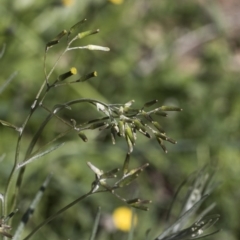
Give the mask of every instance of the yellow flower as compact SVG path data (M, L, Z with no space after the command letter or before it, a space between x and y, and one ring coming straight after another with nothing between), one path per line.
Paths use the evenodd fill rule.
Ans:
M66 7L68 7L74 4L74 0L62 0L62 4Z
M110 0L108 1L114 4L118 4L116 5L122 4L124 0Z
M132 214L132 210L130 208L126 207L120 207L114 210L113 215L112 215L114 223L116 228L122 231L127 232L131 229ZM134 219L134 224L136 227L137 221L137 217L135 214Z

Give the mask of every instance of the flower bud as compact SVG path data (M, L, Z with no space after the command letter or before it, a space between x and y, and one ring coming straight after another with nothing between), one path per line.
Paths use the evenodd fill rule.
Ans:
M154 121L152 121L152 123L156 129L162 133L166 133L165 132L162 127L158 122Z
M65 31L64 29L63 31L59 33L56 37L57 38L55 38L46 44L46 45L45 51L49 51L47 50L54 45L58 44L60 42L61 38L65 36L67 33L66 29Z
M86 48L90 50L95 50L106 51L110 51L110 48L96 45L87 45Z
M79 39L81 39L90 35L92 35L98 33L99 33L100 30L98 29L96 30L91 30L79 33L78 36Z
M59 76L58 79L60 81L62 81L69 77L73 75L76 75L77 73L77 69L74 67L73 67L70 69L71 70Z
M155 99L155 100L150 101L144 104L143 108L148 107L150 107L158 102L159 101Z
M168 106L162 106L158 109L161 109L163 111L181 111L184 109L178 108L180 107Z
M72 34L79 26L87 21L87 19L84 19L80 21L73 25L70 29L68 33L68 40L71 33Z
M78 82L82 82L86 81L91 78L96 77L97 77L97 72L95 71L93 72L92 72L86 75L82 76L77 80L75 81Z
M84 142L87 142L88 140L86 136L83 132L79 132L78 135Z
M135 146L135 141L131 127L129 127L129 126L126 122L125 124L125 136L127 136L130 140L133 146L134 144Z

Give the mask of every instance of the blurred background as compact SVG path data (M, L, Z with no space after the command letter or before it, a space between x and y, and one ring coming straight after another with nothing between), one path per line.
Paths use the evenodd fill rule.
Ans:
M177 145L167 144L168 154L164 153L156 141L139 136L131 160L131 166L136 167L146 162L150 163L149 169L142 174L139 179L122 193L127 199L139 196L153 201L148 212L137 211L138 222L135 231L136 239L143 239L146 230L150 228L154 237L164 229L164 219L171 200L178 186L189 174L210 162L218 165L217 180L221 183L208 200L217 204L213 212L222 215L217 227L223 230L209 239L240 240L240 192L239 188L240 176L239 152L240 142L239 126L240 122L240 2L236 0L183 0L179 1L167 0L60 0L53 1L15 0L2 0L0 11L0 48L3 54L0 60L0 88L2 89L7 80L12 82L0 94L0 119L19 125L22 124L28 113L33 100L44 79L43 60L45 45L64 29L68 29L77 22L85 18L89 19L80 30L100 29L100 33L78 41L79 45L93 44L110 47L110 52L79 50L68 52L61 61L53 74L52 79L73 67L77 68L80 76L93 71L98 71L98 77L78 85L73 85L54 89L44 103L50 108L56 104L83 97L93 98L110 103L125 103L134 98L136 107L140 107L146 102L158 98L158 105L173 105L183 108L183 112L169 114L168 118L158 118L168 135L178 141ZM94 176L85 162L89 161L104 170L120 167L124 160L127 149L124 139L119 138L114 147L109 136L96 130L86 133L89 139L87 143L82 142L76 134L68 135L65 146L28 166L24 180L18 205L20 211L14 218L15 223L19 220L48 173L53 172L53 178L35 214L29 223L25 234L54 212L89 190ZM104 226L106 219L110 219L114 210L123 204L109 194L98 194L78 204L44 227L32 239L85 239L89 237L98 206L102 207L103 217L98 239L126 239L126 234L120 230L108 229ZM17 135L13 130L0 126L0 156L6 155L0 166L0 192L3 192L13 163ZM32 118L24 134L21 155L23 159L26 147L34 133L47 114L44 110L39 110ZM79 122L91 119L99 115L88 105L83 105L78 109L64 112L62 116L74 118ZM38 143L39 147L51 139L65 128L57 120L52 120ZM60 52L67 45L65 40L48 51L47 70L51 69Z

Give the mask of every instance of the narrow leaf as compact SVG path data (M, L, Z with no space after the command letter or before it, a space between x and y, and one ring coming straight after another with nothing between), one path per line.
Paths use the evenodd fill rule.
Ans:
M48 185L51 178L51 175L49 175L45 180L39 189L35 196L26 212L24 214L22 218L14 235L13 240L16 240L21 239L21 236L25 226L29 220L32 216L34 212L35 209L39 203L42 197L47 186Z
M48 154L55 150L64 145L64 143L62 143L57 145L56 145L49 149L36 155L35 155L29 159L27 159L27 160L23 162L18 164L17 169L19 169L24 166L46 155L47 154Z
M93 228L91 233L90 240L95 240L96 235L99 224L101 212L101 208L99 206L98 211L98 212L94 222Z
M4 126L11 128L19 132L21 131L21 128L17 127L14 125L8 122L1 120L0 119L0 123Z
M4 91L6 87L10 84L13 79L14 79L18 72L15 72L11 74L5 82L0 88L0 94Z
M186 221L184 220L187 219L194 213L196 209L198 209L201 204L205 201L208 196L209 195L206 195L202 197L198 202L194 204L192 208L187 211L181 216L168 228L159 236L154 240L158 240L167 239L169 238L164 238L172 232L175 232L172 230L176 229L179 224L181 224L182 221ZM168 239L172 239L174 238L170 238Z

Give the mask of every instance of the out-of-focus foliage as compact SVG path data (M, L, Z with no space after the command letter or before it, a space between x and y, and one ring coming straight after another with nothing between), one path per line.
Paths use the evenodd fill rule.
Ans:
M155 141L148 141L143 137L138 140L132 156L132 164L137 166L149 161L150 166L146 173L138 180L139 187L132 185L129 189L129 197L146 196L153 201L149 212L137 212L138 219L136 239L140 239L148 228L152 228L152 232L158 234L162 228L167 208L177 186L188 174L209 162L218 163L219 168L218 177L222 183L211 198L217 202L216 212L221 215L220 226L223 231L210 239L223 239L236 240L240 238L239 226L240 218L239 162L240 130L240 82L239 78L240 68L240 6L237 0L208 1L204 0L195 1L189 0L176 1L158 0L132 0L118 1L98 0L64 1L2 0L0 10L0 49L6 44L6 49L0 61L0 86L3 86L12 73L18 71L17 75L0 95L0 119L19 125L26 117L34 96L44 78L43 59L45 44L62 30L85 18L89 19L81 29L86 30L100 28L100 33L82 40L81 44L94 44L111 47L111 52L75 51L67 54L60 63L56 71L55 76L68 71L70 67L76 67L81 76L94 70L98 71L98 77L82 84L56 89L47 99L49 106L80 97L90 97L112 103L125 103L133 98L139 107L149 100L158 99L161 105L174 105L183 108L183 113L172 113L167 119L158 118L171 137L178 141L177 145L167 145L168 154L163 153ZM77 136L70 136L66 145L40 161L34 163L27 169L19 205L19 220L38 187L49 172L53 172L53 178L40 205L29 225L30 229L59 208L87 191L91 183L92 175L85 162L90 161L104 169L121 166L127 150L126 142L119 138L115 146L111 146L111 138L96 131L88 133L89 143L82 142ZM42 229L33 239L65 239L88 238L99 205L104 213L98 238L105 239L113 233L116 239L127 239L123 232L113 232L115 228L105 229L105 222L111 219L110 214L121 204L112 197L103 194L86 200L82 204L71 209ZM0 166L0 186L2 191L11 168L16 139L16 134L10 129L0 126L0 154L7 154ZM80 112L66 110L63 114L82 122L97 116L88 106L83 106ZM39 146L62 130L63 126L55 119L42 136ZM40 121L44 119L46 113L42 111L31 120L23 144L29 142L29 137L37 128ZM61 41L60 45L48 52L48 68L49 70L66 42ZM140 193L136 193L136 189L140 189Z

